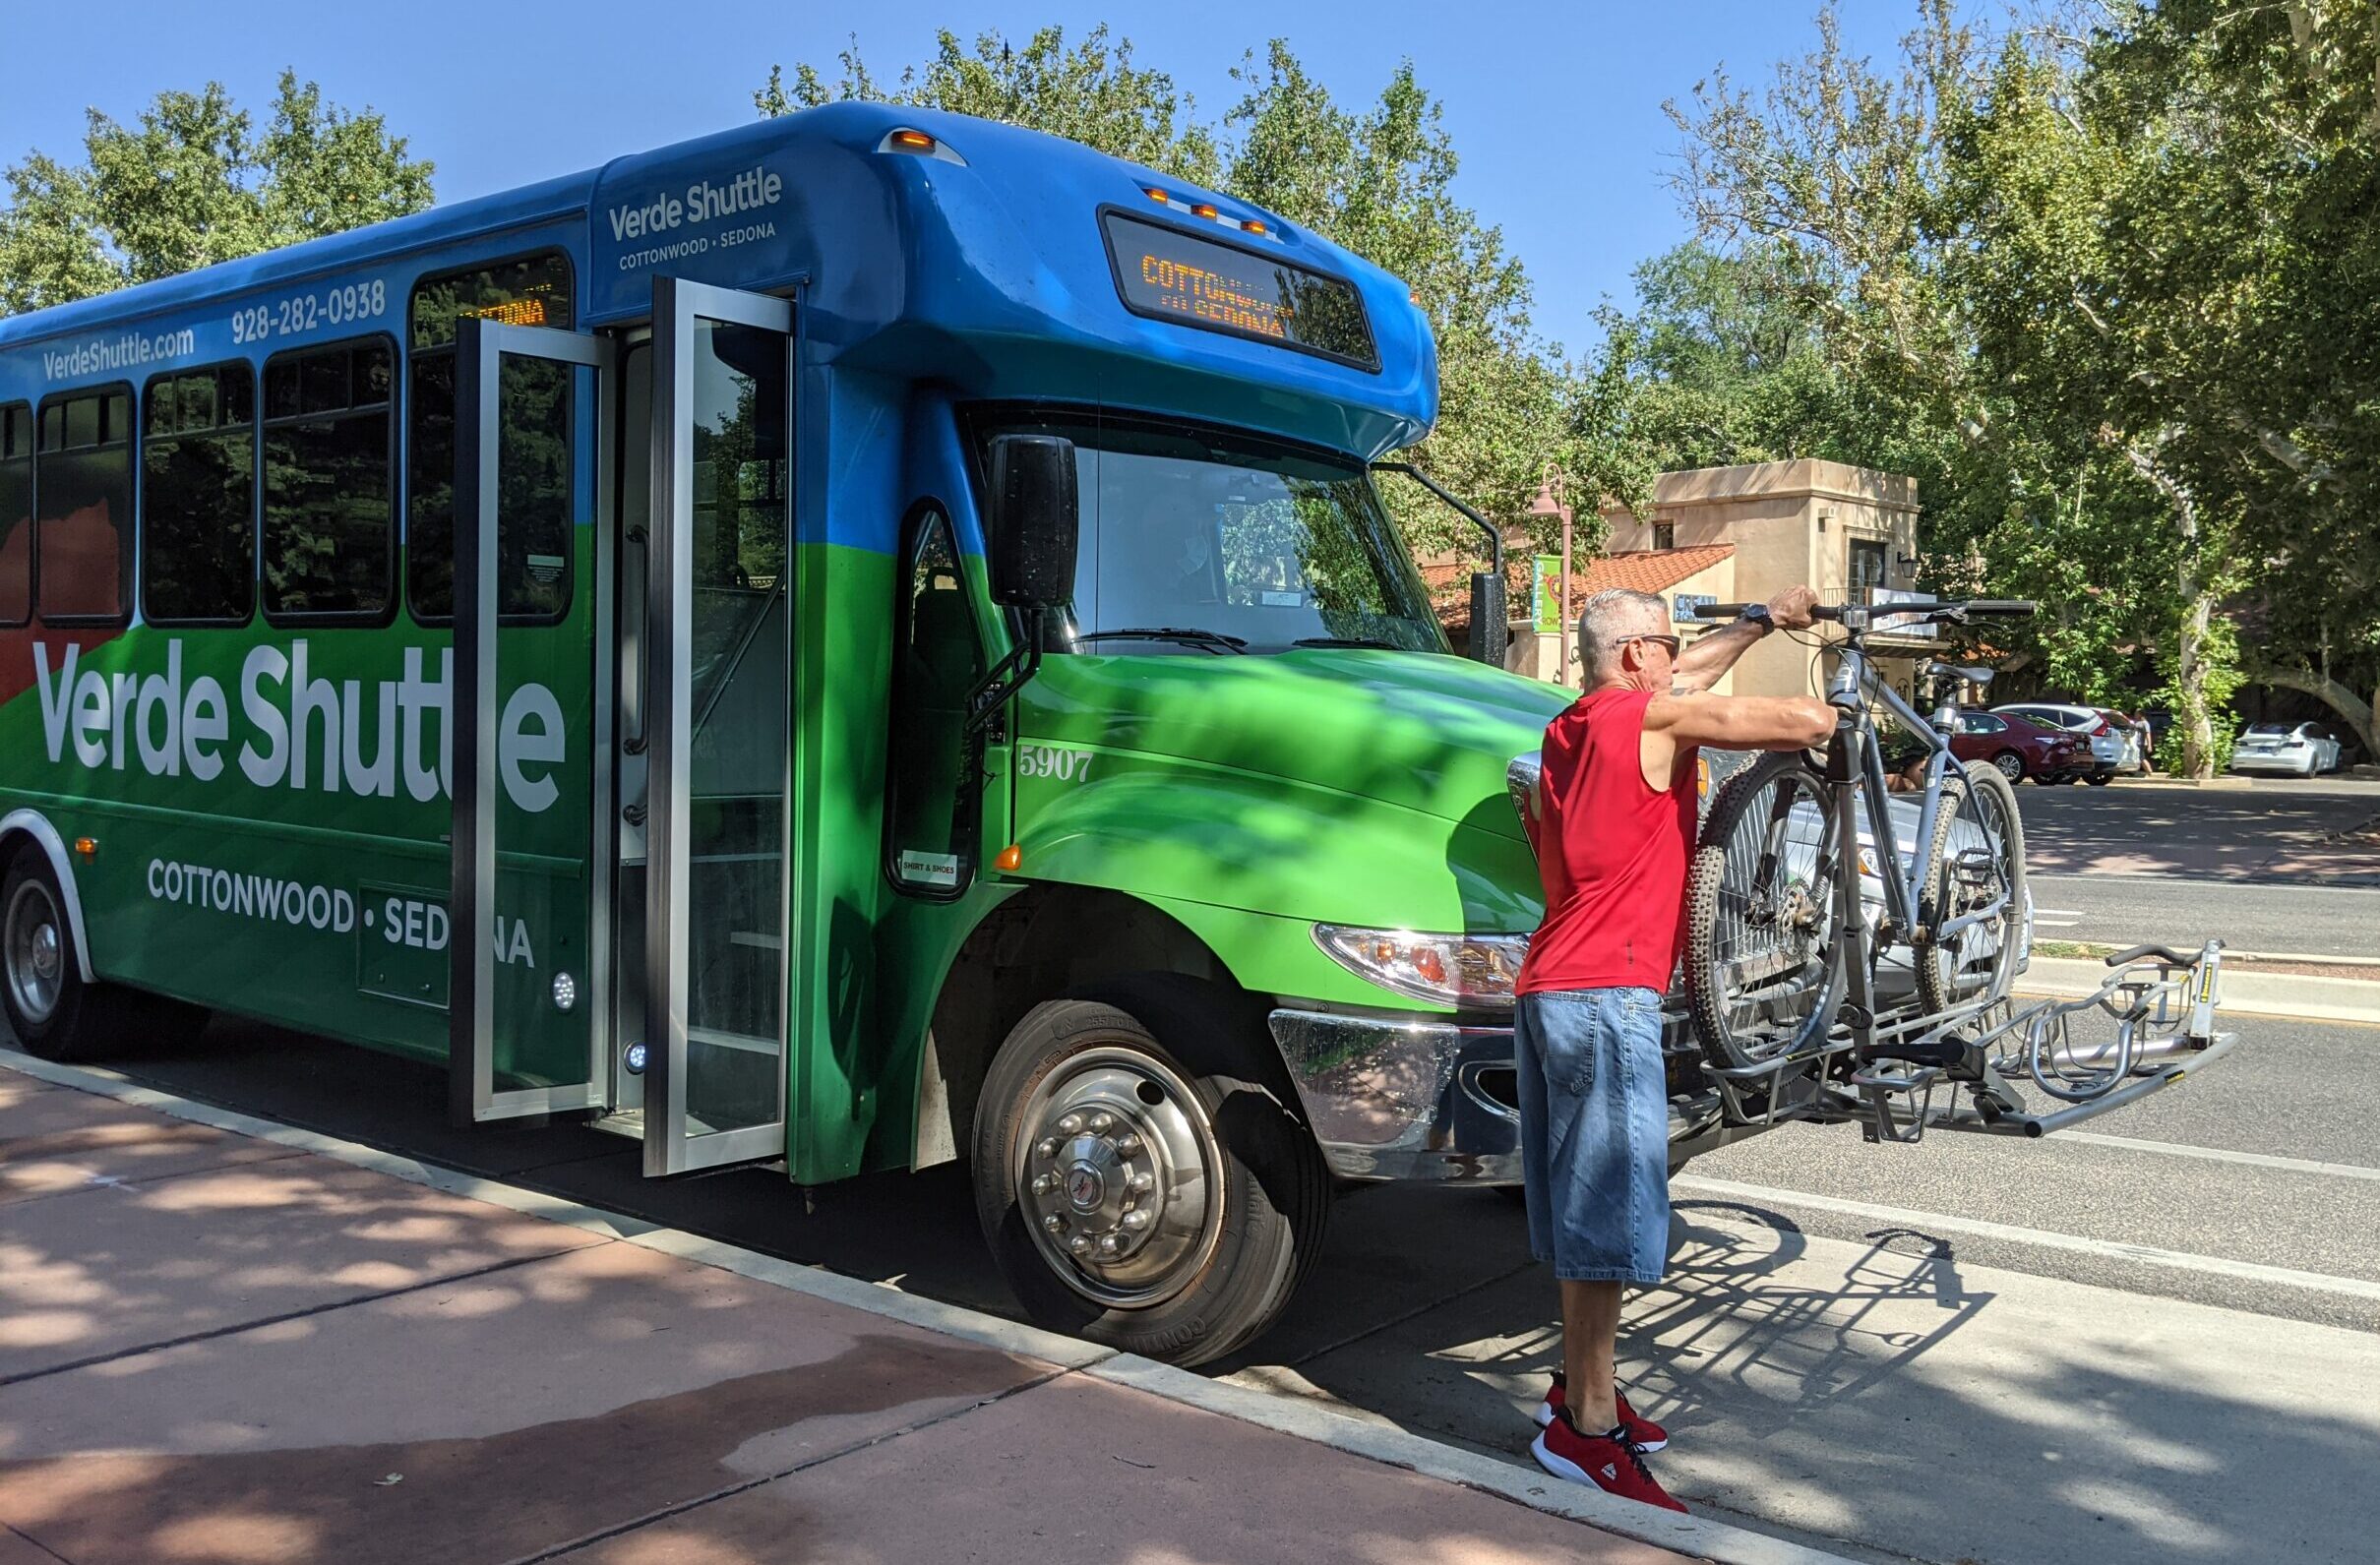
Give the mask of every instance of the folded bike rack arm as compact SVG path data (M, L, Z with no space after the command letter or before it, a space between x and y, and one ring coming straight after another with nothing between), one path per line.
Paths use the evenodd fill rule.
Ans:
M2237 1034L2220 1031L2198 1052L2150 1074L2131 1078L2101 1096L2044 1114L2020 1114L1986 1117L1970 1109L1942 1110L1929 1119L1927 1127L2037 1138L2085 1121L2164 1090L2193 1072L2227 1055L2237 1043Z

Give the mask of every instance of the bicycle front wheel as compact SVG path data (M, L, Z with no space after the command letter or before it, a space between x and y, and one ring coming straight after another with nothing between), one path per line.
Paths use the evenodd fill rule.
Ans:
M1989 1004L2005 997L2013 985L2027 896L2021 813L2012 784L1993 766L1970 763L1945 776L1933 838L1926 848L1919 915L1926 938L1916 954L1916 985L1921 1005L1932 1014L1975 1003Z
M1698 1040L1712 1063L1735 1069L1816 1048L1829 1030L1840 987L1842 941L1836 900L1844 859L1824 778L1803 754L1774 753L1730 777L1709 809L1689 874L1684 984Z

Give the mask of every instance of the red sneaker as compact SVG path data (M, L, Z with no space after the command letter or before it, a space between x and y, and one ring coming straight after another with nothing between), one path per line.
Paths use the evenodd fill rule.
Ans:
M1588 1436L1578 1433L1566 1415L1558 1416L1533 1440L1532 1453L1542 1468L1557 1477L1595 1485L1609 1493L1683 1514L1687 1508L1669 1495L1652 1475L1638 1448L1607 1435Z
M1640 1449L1649 1453L1664 1450L1669 1442L1664 1427L1634 1412L1623 1392L1617 1393L1620 1420L1628 1429L1631 1441ZM1566 1378L1563 1372L1556 1371L1550 1388L1535 1415L1535 1420L1540 1427L1549 1426L1566 1406Z

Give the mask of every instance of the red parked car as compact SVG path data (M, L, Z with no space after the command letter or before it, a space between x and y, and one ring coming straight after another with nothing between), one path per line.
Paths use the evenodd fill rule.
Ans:
M1981 760L1995 765L2012 784L2028 777L2041 784L2063 782L2092 770L2095 763L2085 737L2038 724L2012 714L1975 711L1961 712L1957 731L1949 737L1951 750L1961 760Z

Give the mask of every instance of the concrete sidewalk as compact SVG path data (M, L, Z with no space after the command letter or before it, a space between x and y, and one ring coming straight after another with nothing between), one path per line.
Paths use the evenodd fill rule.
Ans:
M1229 1561L1817 1560L1824 1556L1703 1520L1678 1521L1427 1441L907 1295L112 1082L0 1053L0 1563L603 1560L643 1565L779 1560Z

